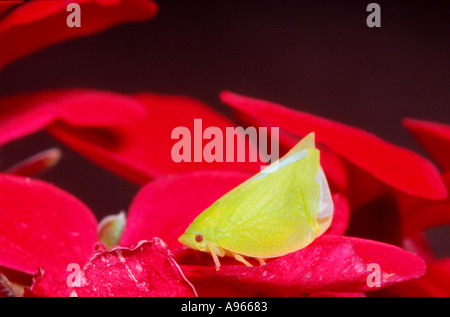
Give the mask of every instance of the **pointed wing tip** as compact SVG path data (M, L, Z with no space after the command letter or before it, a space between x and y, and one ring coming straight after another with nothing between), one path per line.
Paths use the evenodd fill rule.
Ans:
M303 140L307 140L311 142L315 148L315 132L313 132L315 131L311 132L304 137Z
M308 134L302 139L289 151L287 155L289 155L298 152L302 150L311 148L315 148L315 132L312 132Z

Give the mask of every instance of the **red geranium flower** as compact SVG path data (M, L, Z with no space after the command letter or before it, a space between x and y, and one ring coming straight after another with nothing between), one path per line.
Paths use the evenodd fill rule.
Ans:
M402 235L407 247L417 253L427 261L427 273L419 279L405 283L389 289L389 294L407 296L450 296L450 256L440 257L434 254L433 249L429 242L426 231L436 227L450 225L450 198L439 201L432 201L408 195L402 195L399 197L400 203L400 207L404 213L409 215L402 220ZM442 178L450 192L450 126L434 122L409 119L405 119L403 123L436 162L443 169ZM442 241L441 243L445 245L449 241Z
M404 124L419 142L428 152L440 167L445 171L450 171L450 126L445 124L434 122L410 119L405 119Z
M0 69L10 62L48 46L69 39L87 35L102 31L110 27L124 22L135 21L142 21L153 18L158 10L157 4L150 0L105 0L101 1L89 0L80 0L76 2L81 6L82 27L67 27L66 20L69 14L67 7L70 1L58 0L54 1L0 1Z
M49 190L42 208L57 220L48 221L49 226L35 227L32 223L43 224L35 219L27 224L22 217L7 217L2 221L12 228L32 228L33 236L22 235L21 240L13 240L18 231L11 231L8 239L16 241L4 249L4 267L31 274L41 267L28 294L43 295L97 295L104 296L144 294L152 282L152 273L137 274L143 264L148 262L149 254L165 254L166 263L171 263L169 273L156 272L157 276L170 276L175 278L168 283L182 288L173 290L172 295L190 294L194 292L163 244L152 237L162 238L173 252L184 273L200 295L288 295L360 292L373 289L367 282L369 265L374 263L379 266L380 286L384 287L423 275L425 267L422 259L397 247L374 241L341 236L346 228L349 215L345 196L353 193L345 186L340 195L335 189L334 197L336 208L334 221L327 233L306 248L271 261L264 266L246 267L232 261L224 261L221 271L215 272L211 259L206 256L196 259L191 251L181 248L176 240L193 218L220 196L250 176L248 165L242 172L232 172L227 170L194 172L155 180L143 188L130 207L126 228L120 242L121 247L109 251L101 250L94 254L93 248L97 240L92 233L97 226L95 219L88 220L90 233L82 244L83 251L74 256L71 248L78 248L80 230L64 231L64 227L71 228L55 210L72 210L79 207L51 205L52 190L62 195L57 189ZM5 113L2 127L5 136L4 142L33 132L44 127L96 161L120 173L119 165L136 173L123 172L125 176L141 177L140 181L155 176L144 169L160 170L162 174L169 172L173 163L150 159L142 165L142 154L149 154L152 147L145 147L141 151L133 138L139 135L151 120L150 105L161 104L154 101L184 101L183 105L190 105L180 119L175 111L162 126L168 131L198 115L212 125L221 126L231 124L228 120L190 99L149 95L127 97L103 92L83 91L62 91L11 97L3 100L18 106L22 111ZM376 146L379 150L390 151L416 163L419 177L429 172L434 182L435 169L431 164L414 153L398 148L356 129L328 123L330 127L346 130L348 135L357 141L361 138L367 143L362 146ZM391 164L387 164L388 174L378 162L362 162L363 158L343 153L343 158L349 157L371 173L379 173L383 181L407 192L414 192L420 190L420 185L410 185L400 180ZM50 254L35 254L34 244L28 258L24 259L12 252L31 242L43 245L56 242L58 246L71 246L69 252L59 249ZM27 188L31 199L24 200L40 210L38 193L49 186L32 180ZM79 285L72 287L67 286L67 265L77 263L83 268ZM347 170L332 169L325 154L322 161L327 173L342 175L334 184L349 184ZM14 194L27 181L3 176L11 194L4 199L17 200ZM106 272L115 269L110 278L125 276L132 262L134 270L124 288L105 277ZM426 195L435 198L446 194L438 180L432 189L427 188ZM9 207L18 215L25 214L28 220L29 209L11 203ZM154 142L167 150L166 139L153 141L152 134L145 134L149 143ZM295 114L274 106L272 119L287 111L291 121ZM94 116L82 116L76 105L84 105ZM325 134L322 126L317 125L315 130ZM192 109L196 110L189 118L184 117ZM110 103L113 110L102 112ZM178 103L168 103L170 111ZM367 171L362 178L372 177ZM154 241L150 243L138 243L142 240ZM343 159L339 157L337 167L342 163ZM110 285L104 289L98 283ZM36 211L35 217L44 214ZM54 245L48 250L56 250ZM156 259L153 263L162 263ZM55 228L58 223L62 228Z
M183 172L199 169L227 169L234 168L257 172L261 162L230 163L226 162L204 162L175 163L171 156L171 149L176 140L171 141L171 133L174 128L181 126L186 127L193 131L194 119L200 118L204 127L214 126L224 130L235 125L228 118L211 109L201 102L187 97L145 93L129 96L103 91L83 89L73 89L69 90L45 91L26 94L22 94L0 98L0 105L4 106L0 112L0 146L9 142L44 129L64 143L93 161L120 176L139 184L144 184L154 178L168 173ZM247 140L245 145L251 151L258 151ZM245 137L237 133L239 138Z
M447 197L447 191L438 171L432 163L412 151L391 144L366 131L313 115L290 109L274 103L242 96L229 92L222 92L221 97L222 101L231 106L235 111L236 116L243 121L256 126L276 126L280 128L281 141L289 148L309 132L315 131L318 146L322 154L323 167L334 190L343 194L347 197L352 208L356 208L384 194L388 190L394 189L415 196L438 200Z
M448 258L438 259L433 256L424 233L427 229L440 225L448 224L450 212L448 200L443 200L447 195L450 181L448 171L450 164L448 152L450 136L449 127L441 124L407 119L405 124L436 161L445 171L441 178L437 169L426 160L414 153L394 146L363 131L312 115L296 111L268 102L240 96L230 93L222 93L222 100L237 110L236 116L247 123L279 126L285 132L283 141L290 146L299 140L291 135L304 136L311 128L316 131L317 139L322 152L323 164L333 190L344 194L349 197L353 221L351 231L363 236L373 236L376 230L376 237L391 241L423 256L429 265L429 271L423 278L390 288L386 294L405 295L449 295L445 277L449 275ZM390 203L388 208L383 204L388 194L394 198L396 206ZM396 222L395 217L399 217L398 226L394 226L394 233L385 222ZM354 226L362 226L363 230L354 230ZM370 201L383 203L370 205ZM372 206L378 206L378 210L373 210Z
M371 263L378 263L381 269L381 288L423 274L425 268L423 262L418 256L390 245L368 240L340 236L345 229L346 223L347 205L342 196L334 196L336 208L333 223L328 232L304 249L270 261L265 266L246 267L232 260L222 260L223 265L217 273L214 268L214 263L209 255L205 255L198 259L192 251L181 248L177 239L188 225L200 212L211 204L220 196L247 178L249 174L240 172L194 172L181 176L161 179L147 184L135 198L130 208L128 218L129 224L123 233L120 244L125 245L147 238L153 235L162 237L173 250L186 275L196 288L200 296L219 296L266 295L273 296L306 294L316 292L360 292L372 289L367 284L368 271L367 266Z
M110 250L94 250L97 240L97 222L87 207L70 195L44 182L4 174L0 176L1 199L4 203L1 208L1 235L0 262L3 274L10 280L18 279L20 272L30 274L36 273L31 289L26 291L26 295L51 296L193 296L195 292L191 285L200 290L199 295L222 294L245 295L253 294L276 295L297 295L314 292L355 292L369 290L367 265L375 262L381 267L380 278L381 287L422 275L426 267L420 258L396 247L373 241L329 235L320 238L309 247L274 260L264 266L249 268L231 261L225 262L221 270L216 273L209 257L200 261L192 260L192 253L176 247L176 239L184 229L184 225L203 208L246 177L246 172L192 172L180 177L164 178L150 183L139 193L130 209L126 227L120 243L123 247L115 247ZM70 264L80 265L79 282L70 280ZM184 264L179 267L163 241L152 236L160 236L167 241L167 246L177 253L177 261ZM346 205L342 202L338 204L337 215ZM134 242L146 236L151 242Z
M24 279L24 274L36 274L31 290L27 290L26 295L53 296L192 296L196 293L191 285L186 279L163 242L157 239L141 243L131 248L114 248L110 250L94 250L97 243L97 221L91 211L74 197L52 185L37 180L4 174L0 174L0 199L2 203L0 210L0 268L3 284L10 292L18 288L10 287L16 282ZM78 281L77 287L68 287L75 284L69 276L73 269L71 265L78 266L80 270L75 277Z
M315 131L318 147L321 151L322 165L328 178L332 191L344 195L348 200L351 212L351 223L347 234L355 235L391 243L402 246L401 235L401 220L408 218L407 209L397 207L403 201L398 198L404 195L432 200L439 200L447 197L447 190L438 170L432 163L414 152L387 142L365 131L327 119L287 108L270 102L249 98L225 91L221 96L222 100L233 108L237 117L250 125L280 126L280 141L285 147L285 151L310 131Z
M258 171L261 162L245 163L174 163L171 157L171 131L180 125L192 129L193 120L201 118L205 127L234 127L235 123L196 100L180 96L169 96L144 93L126 96L109 92L84 89L72 89L24 94L0 98L0 145L44 129L61 141L106 169L138 184L146 184L134 199L127 215L112 216L99 223L89 208L69 194L48 183L8 174L0 174L0 283L0 294L23 294L30 296L156 296L233 295L312 296L359 295L363 292L395 285L388 290L402 295L413 284L413 294L445 295L450 293L444 281L450 278L448 259L435 259L422 234L430 227L449 223L449 200L445 200L450 184L449 171L441 176L434 165L414 152L391 144L365 131L268 102L225 92L221 94L222 101L230 105L241 122L255 126L275 126L281 128L281 150L286 151L303 136L314 130L321 153L321 162L330 182L335 206L333 222L327 232L306 248L269 261L263 266L246 267L232 259L224 259L220 271L216 272L211 257L182 247L176 240L192 220L219 197ZM149 0L80 0L83 28L66 28L67 1L0 1L0 69L8 63L45 47L68 39L91 34L126 21L140 21L153 18L157 11L157 5ZM448 147L450 135L448 126L410 120L405 123L445 171L450 168ZM393 219L396 212L399 218L397 246L367 239L343 236L358 226L363 227L361 237L371 237L364 226L374 218L380 218L372 224L376 229ZM61 153L51 149L5 172L30 176L55 163ZM367 205L387 198L393 198L398 207L370 210ZM405 247L425 258L430 269L423 278L404 283L425 274L425 264L421 257L397 247ZM372 265L377 269L378 284L374 286L369 281ZM247 142L250 151L258 151Z

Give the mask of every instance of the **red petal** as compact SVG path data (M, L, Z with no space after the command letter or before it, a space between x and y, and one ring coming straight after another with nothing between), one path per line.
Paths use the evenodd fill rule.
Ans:
M435 260L427 263L427 271L425 275L418 279L399 284L387 289L387 295L391 296L426 297L450 297L450 257L445 259Z
M403 225L403 231L404 236L409 238L414 237L418 235L422 235L426 230L437 226L450 224L450 203L438 202L432 203L419 205L416 209L412 210L408 213L408 219L406 219Z
M36 180L3 174L0 175L0 265L23 272L34 274L39 266L45 269L65 274L67 263L76 262L85 262L91 254L97 238L97 222L91 211L74 197L52 185Z
M90 90L63 90L59 91L47 91L35 93L17 95L0 98L0 104L3 108L0 112L0 145L28 135L36 132L57 121L61 121L74 126L95 127L95 128L129 124L144 114L144 109L142 104L131 98L122 95L106 92Z
M120 297L130 297L153 296L157 297L180 296L196 296L195 290L185 277L164 243L160 239L156 238L151 241L143 241L133 248L116 247L108 251L101 251L95 254L79 273L79 280L73 279L68 282L80 284L71 284L72 288L65 285L66 279L53 279L44 272L42 276L37 278L31 289L32 295L43 296Z
M64 125L52 126L50 130L53 135L66 144L97 163L122 176L135 182L143 184L153 178L162 174L184 172L199 169L240 169L254 171L258 171L261 164L249 162L240 163L234 162L175 162L171 156L171 149L179 140L171 140L171 132L178 127L187 127L191 133L191 140L201 135L194 136L194 119L201 119L203 130L207 127L218 127L222 132L227 127L234 127L233 123L224 116L198 101L187 97L158 95L146 93L135 96L136 100L143 103L147 110L147 115L140 120L126 126L116 126L103 130L95 129L87 130L75 129ZM99 137L108 132L118 137L117 142ZM257 151L254 147L250 151Z
M22 4L26 1L24 0L14 0L16 1L10 0L12 1L4 1L0 2L0 16L4 14L8 11L13 9L14 7L19 5Z
M359 292L380 289L375 286L371 288L367 283L369 276L373 271L367 266L372 263L378 264L381 270L380 275L380 288L385 287L423 275L425 271L425 263L420 257L394 246L374 241L340 236L325 235L315 240L310 246L303 249L275 259L262 266L248 267L238 264L230 265L230 261L224 261L219 271L215 272L214 265L205 266L199 265L182 265L183 270L191 282L196 285L198 280L204 283L209 280L210 288L215 287L217 281L225 281L232 282L235 289L243 288L246 292L250 288L259 290L263 294L271 296L288 295L299 295L314 292Z
M0 50L0 69L10 62L48 46L70 39L88 35L99 32L118 24L130 21L143 21L154 17L157 12L157 5L149 0L105 0L101 1L91 0L81 0L76 2L80 5L81 13L81 27L75 27L71 28L66 25L66 20L70 13L67 9L68 1L29 1L15 8L0 19L0 43L5 44Z
M127 245L134 244L141 240L147 240L154 236L158 236L164 239L170 248L181 246L178 240L191 222L204 210L224 194L250 177L252 175L242 172L220 171L197 171L178 176L161 178L146 185L135 197L130 207L125 228L120 241L120 245Z
M397 200L399 203L399 209L402 214L402 234L404 239L408 244L408 248L413 250L425 258L433 259L434 257L424 231L434 227L450 224L450 198L440 201L431 201L403 194L397 194ZM448 171L441 176L448 189L450 190L450 171Z
M430 162L412 151L393 145L365 131L329 120L294 110L269 102L249 98L228 92L223 92L220 96L223 102L250 116L256 117L260 120L279 127L299 136L303 136L314 130L318 142L324 144L335 152L388 185L413 195L434 199L440 199L446 197L447 193L438 171Z
M450 170L450 125L447 125L434 122L410 119L404 119L403 122L404 126L409 130L418 141L428 152L437 163L445 170Z

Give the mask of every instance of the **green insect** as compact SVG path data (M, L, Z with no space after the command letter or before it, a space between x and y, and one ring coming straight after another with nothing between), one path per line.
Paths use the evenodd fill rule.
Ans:
M265 263L264 259L282 256L305 247L327 230L331 223L334 208L328 184L320 164L320 155L319 150L315 148L314 133L311 133L302 140L283 157L223 196L198 216L189 226L183 235L179 238L179 242L193 249L210 253L216 265L216 271L220 268L219 257L230 256L248 266L252 265L244 258L249 257L257 259L261 265Z

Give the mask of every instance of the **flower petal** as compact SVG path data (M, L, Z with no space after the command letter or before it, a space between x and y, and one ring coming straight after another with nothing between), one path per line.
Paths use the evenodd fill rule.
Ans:
M0 2L0 16L3 15L14 8L14 7L24 3L26 1L24 0L13 0L9 1L4 1Z
M417 279L398 284L386 289L386 295L389 296L416 297L450 297L450 258L446 258L444 259L434 260L427 263L427 271L425 275Z
M413 135L417 140L428 152L435 161L445 170L450 170L450 125L427 121L411 119L408 118L403 120L404 125Z
M395 188L410 194L431 199L441 199L446 197L447 192L437 169L427 160L412 151L391 144L363 130L352 127L309 114L297 111L272 103L242 96L229 92L223 92L220 96L222 101L239 111L281 128L298 136L303 136L312 131L316 133L317 142L323 144L358 167L366 171L381 181Z
M216 200L251 176L249 173L229 171L195 171L178 176L164 177L151 182L145 186L141 190L135 197L131 205L127 218L127 223L119 244L125 246L136 243L141 240L146 240L154 236L158 236L164 239L170 248L181 247L178 239L193 220Z
M268 296L293 295L298 295L316 292L358 292L379 289L376 285L370 286L368 282L372 270L369 264L378 264L380 269L380 288L421 276L425 271L425 263L420 257L394 246L370 240L339 236L323 235L306 248L269 261L266 265L250 267L225 261L219 271L215 272L213 262L208 265L181 264L183 270L191 282L196 286L199 281L204 283L208 280L211 286L226 281L236 289L242 288L246 290L253 288ZM204 295L198 288L200 296Z
M38 267L64 274L67 264L73 262L85 262L91 254L97 238L97 222L91 211L74 197L50 184L41 181L4 174L0 174L0 243L0 265L12 269L31 274L35 273Z
M179 173L199 169L241 169L245 171L259 171L261 164L257 162L206 162L203 156L200 162L184 162L175 162L172 156L172 147L180 141L172 138L172 133L175 128L184 127L188 129L192 153L197 153L196 144L202 144L203 131L196 132L194 120L201 119L202 128L213 127L220 129L223 138L227 127L235 126L228 118L213 110L201 102L187 97L142 93L133 97L145 106L147 115L129 125L110 127L104 130L98 129L79 129L63 125L52 125L49 130L59 140L100 165L130 180L140 184L144 184L155 177L169 173ZM108 132L118 137L116 142L99 137ZM257 149L246 141L246 145L249 150L257 153ZM238 133L238 139L245 138L243 134ZM235 150L239 143L235 142ZM205 140L203 146L209 142ZM202 147L199 154L203 154Z
M102 31L112 26L129 21L142 21L153 18L156 14L158 9L156 4L150 0L80 0L76 2L80 5L82 21L82 27L67 27L66 20L71 12L67 11L68 1L28 1L8 12L4 6L0 11L7 12L0 20L0 57L0 69L10 62L48 46L70 39L88 35Z
M408 214L408 219L404 221L403 228L403 235L407 238L418 238L418 242L426 230L437 226L450 224L450 203L438 202L433 203L419 205L416 209L412 210Z
M440 201L431 201L404 194L398 193L396 199L399 204L399 208L402 217L401 228L404 243L408 245L408 249L413 250L427 260L434 260L435 256L433 254L432 249L425 233L429 229L436 227L450 224L450 198ZM448 189L450 190L450 169L441 176Z
M0 145L9 142L36 132L55 122L63 122L69 125L98 128L129 124L144 114L145 109L141 103L131 98L118 94L101 91L72 89L74 90L47 91L9 96L0 98L0 105L2 109L0 113Z
M70 279L70 287L64 286L66 279L54 279L45 272L36 278L29 295L40 296L120 297L131 297L152 296L156 297L181 296L196 296L196 291L185 277L164 243L159 238L155 238L151 241L143 241L131 249L120 247L116 247L111 250L96 252L74 279Z

